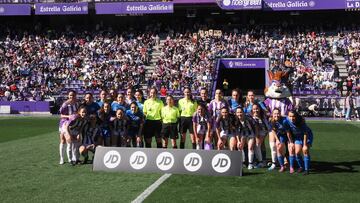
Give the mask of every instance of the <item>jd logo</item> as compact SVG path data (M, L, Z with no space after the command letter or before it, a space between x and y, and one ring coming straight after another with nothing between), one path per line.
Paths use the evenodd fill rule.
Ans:
M120 154L118 154L120 153L114 150L110 150L112 151L107 152L104 157L103 161L105 166L108 168L112 169L116 167L120 164L121 158Z
M185 169L191 172L194 172L200 169L202 165L202 159L200 155L196 153L188 153L190 154L186 155L183 162Z
M225 154L221 153L216 155L215 155L212 160L212 166L215 171L219 173L223 173L229 170L229 169L231 165L231 161L229 157Z
M147 163L147 157L145 153L141 151L137 151L135 152L130 156L130 160L129 160L131 167L137 170L139 170L145 167Z
M167 152L162 152L157 156L156 161L157 167L161 170L166 171L170 169L171 169L174 164L174 157L171 153Z

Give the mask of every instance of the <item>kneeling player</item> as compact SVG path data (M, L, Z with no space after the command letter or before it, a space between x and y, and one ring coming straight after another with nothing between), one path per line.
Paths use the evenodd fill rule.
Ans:
M276 142L276 152L278 161L280 165L280 169L279 172L284 172L285 168L284 160L285 154L285 143L287 142L286 127L286 118L281 116L281 111L277 108L275 108L272 113L272 116L270 121L271 127L270 137L274 138ZM275 161L273 157L272 156L272 161L273 163L269 170L273 170L275 167ZM269 147L272 147L271 143Z
M192 119L193 123L193 128L194 134L196 138L196 149L203 149L203 142L205 138L205 141L206 145L211 145L210 132L211 134L211 121L209 116L206 111L207 110L205 105L201 104L199 104L197 108L197 112L195 112Z
M256 128L254 120L250 117L245 115L245 114L244 110L240 107L239 107L235 110L237 122L236 121L237 135L237 144L238 150L242 152L243 158L243 162L245 162L245 158L244 147L247 143L248 149L248 163L249 161L248 168L250 170L254 168L253 160L254 162L254 155L255 137L257 128Z
M121 146L122 147L130 147L130 139L127 134L127 119L125 115L125 113L122 109L118 109L116 112L116 117L112 122L111 129L112 133L111 138L111 143L113 147L119 146L118 142L120 138Z
M290 138L289 143L291 138L292 140L293 145L291 149L292 152L289 157L290 161L290 169L290 173L294 173L294 164L292 163L291 162L294 162L294 157L298 164L298 172L302 172L304 168L302 158L300 154L302 152L304 156L305 168L305 174L306 176L309 172L310 158L309 153L309 149L312 143L313 136L312 132L308 126L306 124L304 118L294 111L290 111L288 115L288 133ZM289 148L289 154L290 152L290 146ZM294 153L296 156L295 158Z
M222 108L221 110L221 114L217 121L217 126L216 130L218 138L218 142L217 145L218 150L225 149L223 148L227 147L231 150L235 150L236 146L235 127L234 120L233 116L229 114L229 112L228 108ZM229 145L228 142L228 137L229 139Z
M102 136L101 134L101 130L97 124L97 118L95 115L91 115L89 119L89 121L85 126L83 131L82 144L79 149L80 154L84 157L83 165L84 163L85 165L88 161L88 153L89 151L93 153L95 153L95 140Z

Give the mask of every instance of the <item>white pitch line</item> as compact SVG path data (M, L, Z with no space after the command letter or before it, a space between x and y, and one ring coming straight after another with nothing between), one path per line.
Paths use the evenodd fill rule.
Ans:
M130 203L140 203L142 202L154 191L167 179L172 175L170 174L165 174L163 175L151 185L142 193L134 200Z

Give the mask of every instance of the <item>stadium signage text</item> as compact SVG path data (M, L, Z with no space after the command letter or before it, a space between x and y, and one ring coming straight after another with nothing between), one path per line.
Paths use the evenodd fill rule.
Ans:
M218 2L219 7L226 10L242 10L253 9L260 10L262 7L262 0L221 0L219 1Z
M0 16L24 16L31 15L31 8L30 4L0 4Z
M171 2L120 2L116 3L96 3L95 5L96 13L99 14L145 14L166 13L173 13L173 3Z
M159 149L137 148L104 147L99 147L96 151L93 167L93 171L104 171L113 172L117 171L138 172L150 172L186 174L214 175L215 176L242 176L242 157L241 153L237 151L195 150Z
M345 9L346 7L345 0L338 0L334 1L324 0L289 0L285 1L279 0L263 0L263 9L266 10L280 11L305 10L322 10L341 9Z
M77 14L88 14L88 4L86 3L45 3L43 4L35 4L35 14L38 15L58 15Z
M221 59L220 62L221 63L223 64L225 68L240 68L238 69L247 68L262 68L262 69L266 68L266 60L262 59Z

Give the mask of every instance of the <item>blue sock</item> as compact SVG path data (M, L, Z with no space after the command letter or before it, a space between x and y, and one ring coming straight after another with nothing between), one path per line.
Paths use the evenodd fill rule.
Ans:
M278 158L278 161L281 167L282 166L283 168L284 164L284 158L285 157L281 156L276 157Z
M304 160L305 170L308 171L310 167L310 156L304 156Z
M289 156L289 160L290 168L293 168L294 166L294 164L295 156Z
M302 156L298 155L296 155L296 160L299 168L303 168L303 163Z

